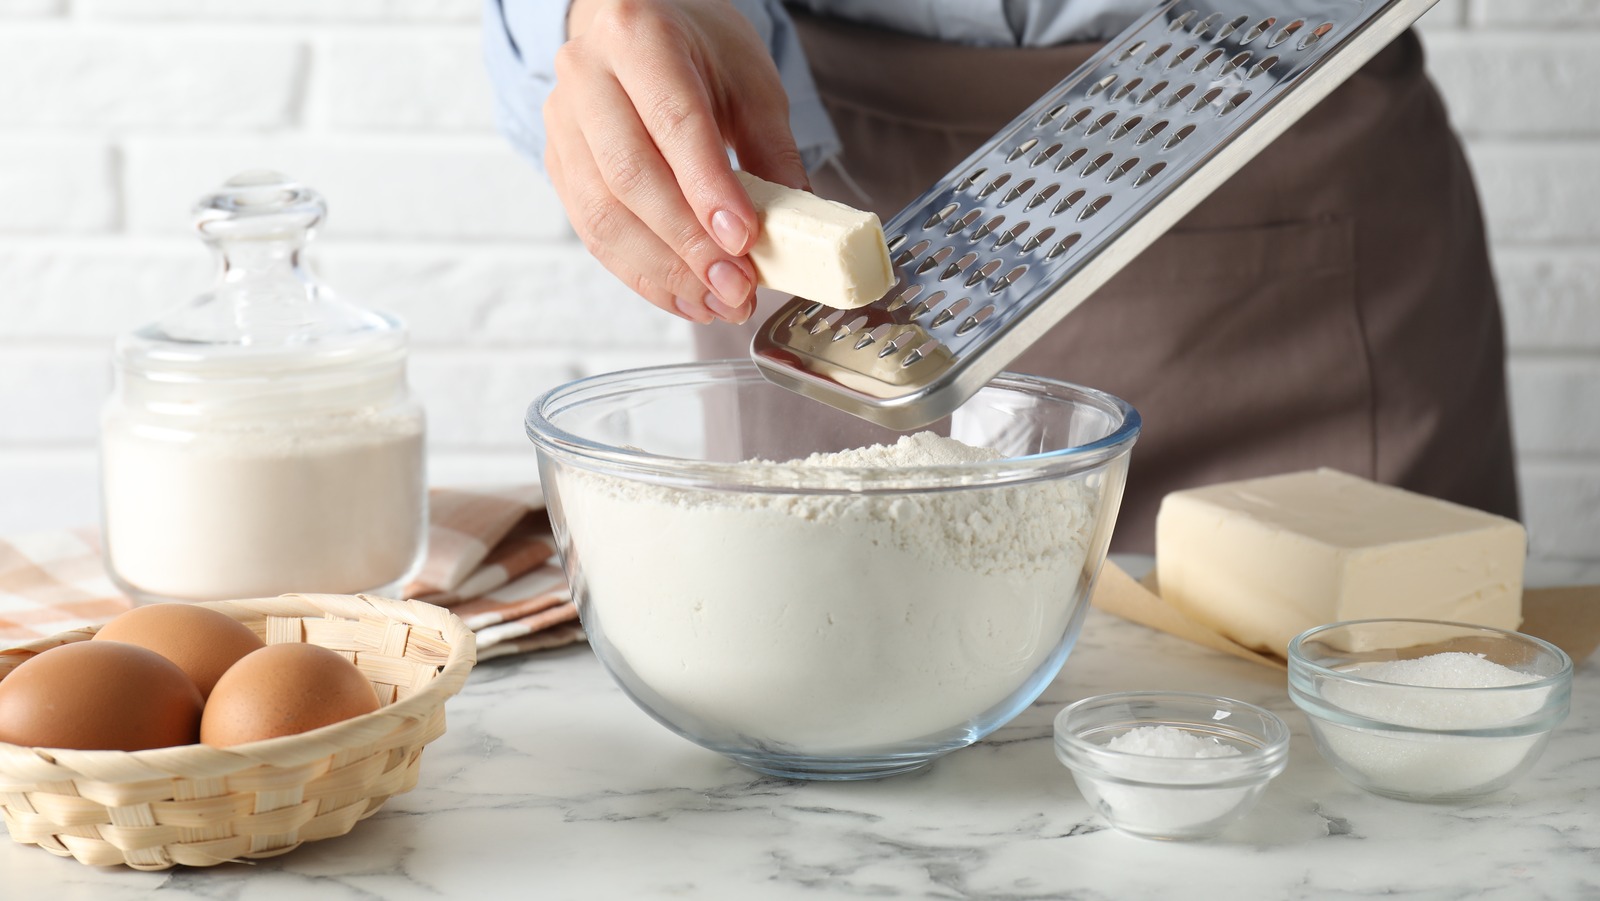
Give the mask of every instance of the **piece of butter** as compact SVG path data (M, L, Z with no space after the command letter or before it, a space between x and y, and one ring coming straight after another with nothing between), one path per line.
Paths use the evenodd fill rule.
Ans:
M1372 618L1410 618L1454 621L1510 629L1520 626L1522 578L1526 553L1526 530L1513 520L1326 469L1207 486L1171 493L1162 500L1156 527L1157 579L1161 597L1193 618L1250 648L1285 656L1289 642L1301 631L1330 622Z
M882 297L893 284L893 271L879 217L806 192L775 184L741 171L737 172L760 217L760 235L749 252L760 285L840 309L862 307Z

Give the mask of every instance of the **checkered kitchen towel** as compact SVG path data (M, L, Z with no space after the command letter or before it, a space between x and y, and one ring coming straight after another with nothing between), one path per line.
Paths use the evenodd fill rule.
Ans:
M430 527L428 556L418 577L403 594L453 609L478 636L478 660L569 644L585 639L558 562L538 487L520 486L500 489L435 489L430 492ZM0 641L15 642L107 620L130 607L130 601L116 590L104 572L98 533L91 528L0 538Z

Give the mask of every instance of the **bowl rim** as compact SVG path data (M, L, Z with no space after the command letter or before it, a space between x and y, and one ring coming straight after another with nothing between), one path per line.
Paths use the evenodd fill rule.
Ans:
M1360 685L1399 687L1426 692L1467 692L1487 694L1517 693L1551 688L1573 680L1574 663L1566 652L1549 641L1517 631L1464 622L1415 618L1385 618L1381 617L1328 623L1306 630L1291 640L1288 647L1287 660L1292 674L1297 670L1312 675ZM1396 623L1415 624L1466 629L1491 634L1521 644L1526 644L1553 655L1561 665L1557 672L1528 682L1502 686L1462 687L1413 685L1363 677L1322 665L1304 656L1301 649L1304 642L1320 633L1343 627Z
M524 421L526 434L539 450L588 469L617 474L646 476L658 483L729 488L767 493L840 493L928 491L1023 483L1091 470L1127 454L1143 429L1141 416L1131 404L1106 392L1063 381L1012 372L1001 372L981 390L997 387L1067 398L1095 407L1118 420L1111 434L1086 444L999 460L917 467L843 467L798 471L785 467L782 484L757 483L749 462L729 463L660 456L635 448L606 445L576 435L551 420L570 406L611 396L647 380L650 388L692 383L690 378L769 383L750 359L726 359L639 367L577 378L543 392L528 407Z
M1281 717L1264 707L1231 697L1197 692L1139 690L1113 692L1085 697L1062 708L1053 719L1054 741L1058 759L1072 770L1096 779L1134 785L1204 788L1243 786L1272 779L1286 767L1292 731ZM1257 715L1267 726L1266 734L1250 732L1263 743L1226 757L1204 758L1202 765L1216 771L1195 779L1196 759L1159 757L1112 749L1084 739L1080 733L1066 726L1072 715L1087 708L1139 700L1176 702L1206 706L1226 706ZM1138 779L1119 774L1106 766L1138 761L1146 775ZM1134 725L1203 724L1199 719L1189 720L1176 716L1161 722L1141 722ZM1159 778L1168 769L1173 777L1187 777L1166 782Z

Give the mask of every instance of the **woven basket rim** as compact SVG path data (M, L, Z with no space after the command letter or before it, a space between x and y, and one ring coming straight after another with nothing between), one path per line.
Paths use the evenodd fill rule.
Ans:
M63 780L86 777L72 762L88 763L117 761L140 764L178 777L184 752L206 755L216 772L216 762L231 755L238 765L222 769L242 770L274 764L273 757L295 758L297 748L333 744L350 749L372 741L369 725L377 716L401 714L420 718L459 692L476 661L476 638L458 616L439 606L413 600L398 600L370 595L339 595L302 593L272 597L195 603L243 620L275 615L349 620L372 615L439 631L448 645L447 659L438 673L412 695L382 706L378 710L301 733L225 747L215 747L198 743L135 751L71 749L18 745L0 741L0 776L8 773L6 754L28 754L56 768ZM61 645L91 638L102 626L91 625L0 648L0 653L19 650L40 653Z

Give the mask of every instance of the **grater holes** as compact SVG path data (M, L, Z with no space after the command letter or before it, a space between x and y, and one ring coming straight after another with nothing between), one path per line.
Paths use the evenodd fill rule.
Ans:
M801 317L808 319L821 311L825 306L819 302L813 302L800 313Z
M1142 146L1157 137L1167 128L1169 124L1168 120L1162 120L1157 122L1137 138L1135 142L1135 146Z
M1132 181L1133 188L1142 186L1158 175L1166 168L1167 162L1157 162L1151 166Z
M982 216L982 212L979 208L970 211L964 216L954 221L946 231L946 237L952 236L964 230L978 220Z
M1194 17L1197 13L1193 10L1189 10L1177 17L1168 27L1169 33L1174 33L1184 28Z
M1196 52L1196 48L1192 46L1187 46L1173 57L1167 64L1167 69L1170 70L1174 69L1185 62Z
M1058 163L1052 170L1058 173L1062 172L1074 164L1084 156L1087 152L1087 148L1079 147L1071 152Z
M1240 28L1247 24L1249 20L1248 15L1239 15L1222 26L1214 39L1214 43L1219 43L1236 32Z
M1086 192L1081 189L1072 192L1056 204L1051 211L1052 216L1057 215L1069 209L1085 196Z
M1020 249L1022 253L1029 253L1036 249L1051 238L1055 233L1056 229L1053 227L1047 227L1029 238L1022 244Z
M957 192L963 191L969 188L973 185L987 172L987 168L979 168L972 173L957 184L955 188Z
M1006 218L1004 215L996 215L988 221L983 224L970 236L970 240L975 242L984 238L1000 225L1005 222Z
M950 279L958 275L976 261L979 256L974 252L968 252L961 257L955 262L946 267L939 277L941 281Z
M1249 61L1251 57L1250 52L1246 51L1234 56L1225 63L1219 72L1219 76L1225 76L1231 73Z
M999 259L988 262L973 273L965 282L965 287L970 288L980 283L993 275L1001 267L1002 263Z
M946 291L941 290L935 292L920 302L916 304L908 315L907 319L912 322L930 312L932 308L940 304L948 296Z
M1092 108L1087 106L1080 109L1065 121L1063 123L1059 130L1063 132L1067 131L1086 120L1092 113Z
M1031 224L1027 221L1023 221L1009 229L998 237L992 248L996 250L1008 244L1026 232ZM998 262L994 265L998 266Z
M1203 94L1195 103L1191 108L1191 112L1197 113L1218 99L1223 92L1223 89L1214 87Z
M1299 50L1303 51L1309 49L1319 42L1321 38L1327 35L1334 28L1333 23L1327 21L1305 36L1297 45Z
M975 313L965 319L955 330L955 335L959 337L964 335L985 321L995 313L996 309L995 304L987 304Z
M1012 284L1024 274L1025 274L1028 268L1026 265L1019 265L1014 268L1003 276L990 288L989 293L993 295L998 293L1005 288Z
M1217 48L1210 51L1198 61L1192 69L1192 73L1197 74L1201 73L1220 58L1225 55L1225 51L1220 48Z
M1099 117L1093 124L1086 129L1085 136L1088 136L1096 134L1116 119L1116 113L1112 112L1108 112Z
M936 352L942 345L938 340L930 338L922 344L908 352L901 362L902 367L909 367L919 362L927 356Z
M816 335L825 330L834 328L847 315L846 311L835 310L827 315L814 320L808 330L809 334ZM834 338L841 337L849 331L848 326Z
M918 297L923 289L923 285L911 285L900 291L890 303L886 305L886 311L892 312L905 306Z
M1081 233L1074 232L1055 244L1046 255L1046 260L1052 260L1060 256L1070 250L1082 237Z
M1036 182L1035 179L1030 177L1015 185L1002 199L998 205L1003 206L1014 201L1032 188Z
M964 254L954 262L945 267L939 276L940 280L947 280L956 276L977 261L979 255L973 251Z
M1038 166L1047 161L1055 155L1064 145L1058 142L1051 145L1044 150L1037 154L1029 164L1030 168Z
M1080 213L1078 217L1078 221L1085 221L1091 218L1107 205L1112 199L1110 195L1102 195L1086 206Z
M970 298L963 297L936 315L929 325L930 328L938 328L946 324L965 311L971 304Z
M909 249L898 255L893 261L895 266L903 266L907 265L918 256L927 251L931 245L931 241L924 239Z
M1287 40L1300 30L1306 23L1302 20L1297 19L1291 22L1282 29L1269 40L1266 46L1269 48L1275 47Z
M1136 167L1140 161L1138 157L1130 157L1115 168L1107 178L1108 183L1115 182Z
M1086 97L1093 97L1101 93L1110 87L1118 80L1118 76L1113 74L1105 77L1094 83L1086 92Z
M1144 104L1149 102L1161 93L1165 88L1169 86L1170 82L1163 80L1152 86L1138 99L1137 104Z
M952 202L930 216L924 223L922 227L925 230L932 229L960 209L959 204Z
M1001 173L977 193L980 198L988 197L1001 187L1008 183L1011 177L1009 173Z
M833 335L831 340L836 342L843 339L853 332L858 330L865 325L868 320L865 315L858 315L844 322L843 322L838 331Z
M1195 83L1190 83L1184 85L1175 92L1165 101L1160 105L1164 108L1170 108L1175 106L1187 98L1196 88Z
M1211 28L1216 22L1222 18L1222 13L1212 13L1203 19L1195 25L1191 32L1194 39L1199 40L1204 39Z
M1134 115L1124 120L1113 133L1108 141L1116 141L1127 135L1131 131L1139 126L1144 121L1142 116Z
M1043 127L1058 118L1066 109L1066 103L1055 107L1045 113L1038 122L1038 127Z
M1220 110L1218 115L1225 115L1236 110L1246 102L1252 95L1251 91L1246 90L1234 94Z
M1012 151L1010 155L1006 158L1006 162L1013 162L1024 155L1039 143L1037 138L1029 138Z
M1049 199L1060 190L1060 184L1050 184L1044 188L1032 197L1025 206L1023 210L1031 210L1037 207Z
M1145 41L1141 40L1126 48L1116 61L1119 64L1128 60L1141 51L1146 45Z
M896 252L903 246L907 239L907 235L900 234L890 239L886 242L887 248L890 253Z
M1269 71L1280 59L1278 56L1274 55L1266 58L1259 62L1248 71L1246 79L1253 79Z
M1121 100L1138 88L1143 82L1143 77L1135 77L1124 84L1114 92L1111 98L1113 102Z
M1080 174L1080 177L1086 178L1095 173L1105 165L1112 160L1113 156L1110 152L1105 152L1098 156L1084 167Z
M859 350L863 349L874 342L887 336L892 327L887 323L879 325L869 332L863 333L854 345L854 349Z
M1162 150L1171 150L1182 142L1196 130L1196 125L1190 124L1182 127L1169 138L1163 146Z
M1138 68L1143 68L1154 63L1162 57L1172 47L1172 43L1163 43L1151 52L1140 64Z
M922 262L915 271L915 274L920 275L925 274L935 268L953 253L953 249L947 246L939 248Z
M1256 24L1245 36L1241 41L1241 44L1248 44L1255 40L1272 27L1277 21L1276 17L1268 17Z
M909 327L901 329L888 339L876 355L881 359L900 351L902 342L907 342L917 336L917 330Z

